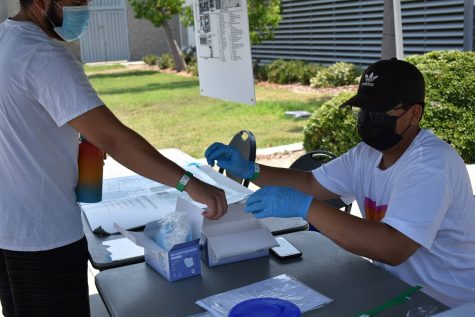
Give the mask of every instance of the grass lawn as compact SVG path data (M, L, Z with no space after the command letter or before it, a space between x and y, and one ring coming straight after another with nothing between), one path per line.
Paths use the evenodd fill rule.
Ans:
M243 128L253 132L256 138L258 148L288 144L303 141L303 130L306 120L289 118L284 115L285 110L305 110L311 112L322 104L328 97L311 93L298 93L275 88L257 87L257 106L252 106L224 101L200 96L198 79L194 77L189 78L173 74L160 73L151 71L139 71L123 70L125 72L89 75L91 82L107 106L127 125L143 136L157 148L178 148L197 158L203 157L206 147L216 141L228 143L234 134Z
M84 65L84 69L86 73L94 73L104 71L116 70L120 69L124 69L127 67L126 66L119 64L112 64L108 65Z

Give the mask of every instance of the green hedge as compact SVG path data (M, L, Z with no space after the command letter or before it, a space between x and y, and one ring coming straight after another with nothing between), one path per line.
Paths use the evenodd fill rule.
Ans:
M254 79L258 80L259 81L267 81L268 79L268 65L259 65L257 61L255 62L253 62L253 71Z
M418 56L411 56L406 59L417 66L424 75L426 83L426 105L421 126L432 130L437 136L451 144L458 152L466 163L475 163L475 52L445 51L436 51ZM356 120L349 110L342 110L337 107L353 95L352 93L344 93L327 102L315 111L304 130L304 146L307 151L319 148L329 150L337 155L341 155L359 142L359 137L356 130Z
M159 58L158 56L153 54L148 54L150 55L146 55L143 57L143 61L148 65L157 65L158 58Z
M268 80L271 82L279 84L287 84L292 83L299 82L299 76L302 74L301 69L304 63L305 62L299 61L294 61L296 62L281 60L276 60L270 64L266 67Z
M340 62L329 67L325 67L319 64L307 63L303 61L298 61L294 60L290 61L281 59L273 61L271 64L260 66L256 60L253 66L255 79L281 84L299 83L303 85L310 85L317 88L324 87L333 87L357 84L362 73L361 69L350 63Z
M301 78L301 82L300 83L304 85L310 85L311 81L311 79L315 77L318 73L324 70L325 69L324 65L308 63L310 64L305 64L304 69L303 68L304 73Z
M158 65L160 69L174 69L175 67L175 63L173 58L171 54L169 53L165 53L160 56L157 61L157 65Z
M357 132L356 124L356 120L350 108L339 109L339 106L355 94L346 92L341 94L326 102L319 108L315 110L304 129L304 147L306 151L311 151L317 149L327 150L338 156L346 152L346 151L360 142L360 138Z
M357 84L362 73L362 71L354 65L350 63L342 62L338 62L328 67L323 69L317 73L314 77L310 79L310 86L317 88L323 88L343 86Z
M451 144L457 151L459 153L466 163L475 163L475 112L467 110L446 102L444 103L431 102L426 100L426 109L421 122L421 126L432 130L437 136Z
M405 60L417 66L419 70L423 73L426 83L426 98L441 103L449 103L458 108L463 108L475 112L475 52L449 51L434 51L423 55L416 55L410 56Z
M196 76L200 75L199 74L198 69L197 58L195 54L187 63L187 71L193 75Z
M322 69L322 65L312 64L308 64L302 61L296 61L276 60L270 64L265 66L265 69L259 71L259 78L267 77L268 81L279 84L284 84L299 83L305 85L309 85L310 79L314 76Z

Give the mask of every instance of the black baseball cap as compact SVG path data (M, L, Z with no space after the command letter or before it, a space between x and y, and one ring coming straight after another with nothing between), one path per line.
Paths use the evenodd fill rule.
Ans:
M424 107L425 91L425 84L423 76L419 70L413 65L405 61L393 58L386 60L381 60L369 66L365 71L360 80L357 94L344 103L340 108L348 106L355 106L371 112L385 112L392 109L401 104L404 105L419 103Z

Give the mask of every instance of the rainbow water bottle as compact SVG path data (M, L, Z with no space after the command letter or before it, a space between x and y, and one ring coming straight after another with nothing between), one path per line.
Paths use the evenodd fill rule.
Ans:
M103 169L105 153L87 140L82 134L79 140L78 167L78 181L76 189L77 202L93 203L102 201L102 191Z

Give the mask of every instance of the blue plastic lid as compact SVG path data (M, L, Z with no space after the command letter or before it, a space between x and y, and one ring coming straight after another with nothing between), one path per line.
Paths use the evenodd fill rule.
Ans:
M298 307L294 304L288 301L275 298L257 298L244 301L240 303L233 307L228 316L231 317L300 317L301 313Z

